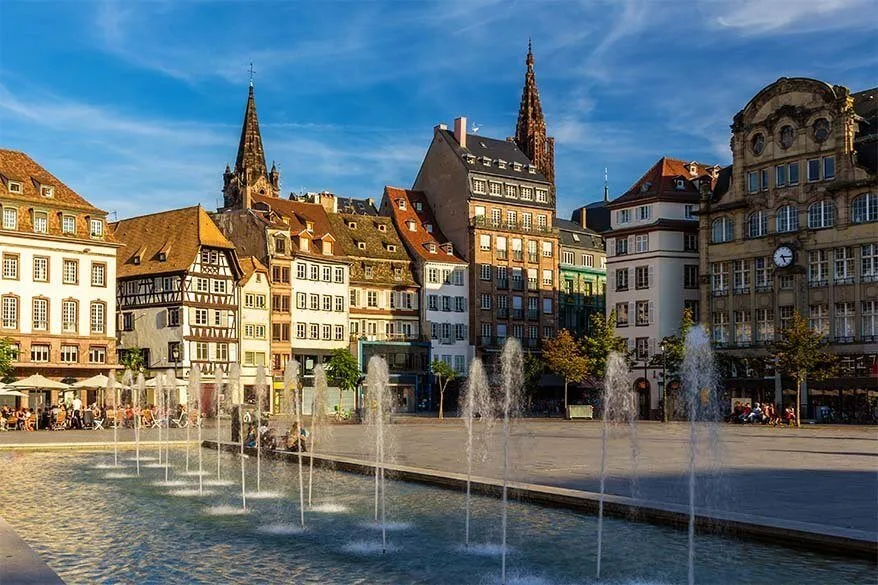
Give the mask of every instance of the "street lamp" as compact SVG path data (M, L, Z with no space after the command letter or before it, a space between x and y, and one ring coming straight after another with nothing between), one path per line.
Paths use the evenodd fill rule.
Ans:
M669 421L668 406L669 399L668 398L668 387L666 379L666 365L665 344L663 340L660 345L660 351L662 358L662 373L661 377L662 399L663 422L667 423Z

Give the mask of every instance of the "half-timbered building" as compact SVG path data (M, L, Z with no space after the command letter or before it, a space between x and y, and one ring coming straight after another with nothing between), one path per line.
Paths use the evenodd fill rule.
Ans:
M234 247L200 206L196 206L122 220L112 226L114 236L126 246L119 251L117 262L118 346L121 352L140 350L148 373L173 369L178 377L188 377L191 368L197 363L205 379L213 379L220 367L227 372L229 364L239 361L239 281L243 275Z

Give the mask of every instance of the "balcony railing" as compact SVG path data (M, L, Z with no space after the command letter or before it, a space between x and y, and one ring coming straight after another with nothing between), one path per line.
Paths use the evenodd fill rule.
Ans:
M470 225L474 227L485 227L498 230L520 233L537 233L548 234L555 233L554 229L548 226L544 227L531 225L526 225L521 222L496 222L485 216L476 216L470 219Z
M834 339L834 343L843 344L849 344L854 342L854 337L852 336L836 336Z
M738 295L748 294L751 292L750 291L749 287L735 287L733 290L733 294Z
M834 279L834 284L839 285L847 285L856 283L854 277L850 276L851 277L838 277Z
M374 334L350 334L350 341L356 341L360 340L369 341L394 341L398 342L411 341L430 341L429 337L420 334L392 333L378 333Z
M712 292L712 296L717 297L724 296L728 295L729 289L727 288L722 288L720 289L713 289Z
M761 293L770 292L773 290L773 286L770 284L760 284L755 286L755 290L757 293Z
M808 286L812 288L821 287L825 287L829 284L827 279L815 279L808 281Z

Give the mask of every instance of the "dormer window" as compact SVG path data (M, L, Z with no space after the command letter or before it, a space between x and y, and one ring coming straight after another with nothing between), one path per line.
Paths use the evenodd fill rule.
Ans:
M431 233L433 232L433 228L431 223L425 223L424 226L425 230L429 233Z
M75 216L69 215L62 215L62 234L75 234L76 228L76 220Z
M48 198L52 198L54 195L54 187L46 185L40 185L40 193L42 197Z
M306 224L306 230L310 232L313 232L314 230L314 225L312 221L307 221Z
M507 165L507 163L505 160L499 159L497 160L498 168L503 169L505 169Z
M464 155L464 157L465 161L469 164L475 164L476 160L476 159L475 155L468 153Z
M141 261L141 259L139 255L135 255L132 260L133 264L136 265L140 265Z
M387 230L387 229L385 224L378 224L378 231L381 232L386 232Z
M647 181L642 184L640 188L640 193L644 193L648 191L652 185L652 183Z
M373 270L372 266L365 266L364 269L364 278L368 279L372 279L373 277Z
M162 251L160 251L158 255L158 259L160 262L164 262L167 260L167 256L166 252Z
M366 248L366 243L363 241L358 241L357 244L358 249L363 250L367 249Z
M414 205L414 207L417 212L421 212L423 210L423 206L421 202L415 202Z
M406 200L402 198L397 199L397 202L399 209L404 210L406 209Z
M310 239L306 237L300 236L299 239L299 247L301 251L305 251L306 252L310 250Z
M92 237L102 237L104 233L104 226L103 222L99 219L91 219L90 222L90 233Z
M519 172L521 171L523 166L521 163L517 162L513 162L512 165L513 170Z
M9 181L7 187L8 192L14 194L22 194L22 184L19 182Z
M675 180L675 190L681 191L685 189L685 182L682 178L678 178L676 179Z
M580 242L580 238L578 234L572 233L574 234L571 234L574 241L576 242Z
M333 251L332 242L330 241L326 240L322 241L322 253L325 255L332 255Z
M536 172L536 167L533 165L529 164L528 163L527 168L528 173L533 174L537 173Z
M697 165L695 162L691 162L688 166L687 168L689 173L694 176L698 174L698 170Z
M348 228L353 230L357 229L357 223L354 221L350 221L346 224Z
M446 253L446 254L451 255L453 254L453 244L449 242L446 243L441 246Z
M286 240L282 237L275 237L275 254L286 254Z
M408 230L413 232L417 230L416 222L412 220L407 220L406 223Z
M492 158L485 156L481 156L481 161L484 166L491 166L492 162Z
M386 244L386 250L389 252L396 252L396 246L393 244Z
M431 242L427 244L428 251L432 254L434 254L437 252L437 248L435 243Z

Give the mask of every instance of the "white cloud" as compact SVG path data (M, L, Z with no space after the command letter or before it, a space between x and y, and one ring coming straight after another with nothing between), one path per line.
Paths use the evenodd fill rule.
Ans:
M852 27L866 27L875 28L878 5L874 0L740 0L735 2L712 3L705 5L712 9L719 8L719 13L709 19L717 26L752 35L776 32L802 33L817 30L827 30Z

